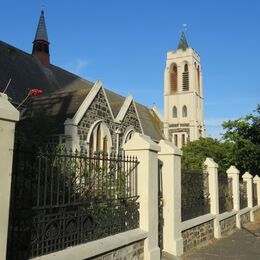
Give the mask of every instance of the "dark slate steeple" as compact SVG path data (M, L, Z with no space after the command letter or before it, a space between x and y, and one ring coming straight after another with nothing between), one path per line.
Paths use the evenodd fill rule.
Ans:
M43 65L48 68L50 65L49 43L48 39L47 30L45 22L44 12L42 9L41 13L37 29L33 43L33 49L32 54L39 59L42 64Z
M184 33L183 31L181 35L181 36L177 49L181 49L185 51L188 47L189 48L186 38L185 34Z

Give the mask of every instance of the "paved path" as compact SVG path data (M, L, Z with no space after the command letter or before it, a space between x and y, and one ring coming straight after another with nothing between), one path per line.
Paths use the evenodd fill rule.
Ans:
M260 222L256 223L257 222L249 224L245 227L240 230L238 230L231 235L216 241L209 245L199 249L193 251L188 254L186 254L181 258L184 260L260 260Z

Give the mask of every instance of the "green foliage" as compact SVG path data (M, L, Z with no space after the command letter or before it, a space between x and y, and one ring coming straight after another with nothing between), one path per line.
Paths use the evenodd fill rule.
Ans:
M219 165L219 174L223 175L228 167L229 162L227 158L232 148L233 144L229 142L223 143L216 139L211 138L200 138L199 140L187 143L187 145L183 147L182 168L190 170L201 170L206 157L210 157L214 159Z
M231 153L228 154L228 160L230 164L234 164L243 174L246 171L250 171L250 173L254 175L260 172L260 105L258 105L256 110L254 114L250 114L244 117L241 117L235 120L231 120L224 122L222 126L226 131L222 138L227 141L232 142L232 146Z

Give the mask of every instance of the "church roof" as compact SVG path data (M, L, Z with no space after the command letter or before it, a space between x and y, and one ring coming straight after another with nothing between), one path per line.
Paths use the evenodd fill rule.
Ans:
M48 93L63 89L76 90L74 89L85 88L91 89L93 83L78 76L51 64L49 69L45 68L36 57L1 41L0 42L0 66L1 70L0 75L0 93L4 90L6 85L11 77L11 82L6 93L16 103L17 103L24 99L27 94L29 89L37 88L43 90L43 93Z
M188 44L186 37L184 32L182 32L181 36L177 49L180 49L185 50L189 47Z
M42 9L41 13L37 29L35 36L35 41L40 40L42 40L48 42L48 38L46 26L45 21L44 15L44 11Z

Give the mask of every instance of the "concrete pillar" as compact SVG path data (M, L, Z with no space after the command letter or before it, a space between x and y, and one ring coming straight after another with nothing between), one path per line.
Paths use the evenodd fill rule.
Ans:
M214 220L214 237L216 238L220 238L221 236L221 231L219 223L219 201L218 182L218 164L211 158L206 158L204 165L206 168L209 175L209 185L210 205L210 213L216 216Z
M253 182L256 183L257 187L257 205L260 206L260 178L257 174L253 179Z
M123 146L126 155L137 156L139 161L138 170L138 191L140 207L140 228L148 232L148 237L145 241L144 250L144 259L151 260L156 260L160 259L160 250L158 246L158 151L160 151L160 146L152 141L150 137L137 133L135 133L131 139L125 144Z
M228 175L228 178L232 178L232 182L233 200L233 209L237 211L241 210L240 209L240 199L239 182L239 175L240 171L234 166L230 166L230 168L226 171ZM236 226L241 229L240 216L238 213L236 216Z
M13 150L15 129L15 125L19 118L19 113L11 104L5 94L0 93L0 190L1 194L0 199L1 210L0 217L0 259L6 259L6 252L7 242L8 228L10 197L11 182L12 170Z
M162 173L163 177L163 203L164 201L163 212L164 221L163 236L164 246L163 251L170 255L175 256L181 256L183 253L183 241L181 233L181 161L182 151L180 150L174 145L170 141L161 140L159 144L161 148L161 152L158 153L160 159L163 163Z
M249 208L252 208L253 206L253 176L248 172L244 172L246 173L242 176L243 180L244 181L246 182L247 192L247 203ZM250 211L250 221L254 221L254 215L252 211Z

